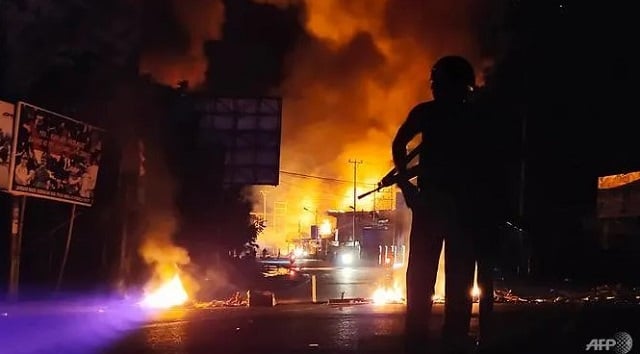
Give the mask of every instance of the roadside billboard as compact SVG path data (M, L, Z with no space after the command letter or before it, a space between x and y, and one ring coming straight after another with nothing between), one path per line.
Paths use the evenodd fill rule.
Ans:
M640 171L627 173L598 177L597 210L598 217L603 218L635 217L640 216Z
M0 190L7 190L9 187L9 176L14 124L14 115L15 105L11 103L0 101Z
M212 149L224 149L225 161L224 183L228 185L279 185L279 179L282 111L282 99L277 97L233 98L223 97L202 97L197 100L194 109L198 118L199 128L199 145Z
M105 133L103 130L27 103L19 102L16 110L14 126L14 135L9 180L9 192L19 194L88 206L92 205L102 153L102 146Z

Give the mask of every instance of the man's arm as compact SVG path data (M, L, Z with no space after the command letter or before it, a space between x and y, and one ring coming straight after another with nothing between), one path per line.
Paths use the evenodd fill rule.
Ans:
M406 175L407 165L410 161L407 161L407 145L420 131L419 116L416 112L416 107L409 114L407 118L400 127L392 143L392 151L393 161L396 169L400 175Z
M415 107L409 114L405 121L400 127L392 143L392 152L394 164L399 177L397 181L397 185L401 190L404 196L406 205L412 209L418 206L419 202L417 187L410 183L407 174L407 165L409 162L407 156L407 145L420 131L420 116L416 111Z

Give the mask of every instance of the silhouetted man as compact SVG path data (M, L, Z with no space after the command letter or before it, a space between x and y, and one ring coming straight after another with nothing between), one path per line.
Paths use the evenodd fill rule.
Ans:
M439 257L444 239L445 243L445 319L442 333L444 346L454 352L464 352L472 347L473 342L468 336L471 314L474 256L473 234L477 226L474 214L478 199L476 186L471 181L479 171L475 171L478 157L475 150L481 150L482 141L477 138L479 125L474 108L470 101L475 82L474 70L466 59L456 56L446 56L437 61L431 72L431 89L435 100L418 104L411 111L399 130L393 142L393 160L399 176L398 185L404 194L407 205L412 209L412 220L410 238L410 252L406 277L407 299L406 331L408 350L422 348L427 335ZM418 134L422 135L417 173L417 187L411 183L407 170L407 144Z

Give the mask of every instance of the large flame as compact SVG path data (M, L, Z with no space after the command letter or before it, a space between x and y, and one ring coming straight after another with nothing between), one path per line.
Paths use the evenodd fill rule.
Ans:
M395 281L396 285L392 287L381 286L376 289L372 297L374 303L381 304L403 302L406 295L406 290L402 287L398 285L404 278L404 272L406 272L406 262L397 269L399 270L393 273L393 280ZM436 282L434 288L434 294L431 299L436 302L445 302L445 242L443 241L441 252L439 258L438 267L436 277ZM476 261L474 273L473 284L470 293L474 301L478 301L481 294L481 290L478 284L478 265Z
M439 259L436 281L433 298L431 298L435 301L440 302L445 300L445 242L443 241L441 252ZM469 290L473 300L476 301L478 300L481 293L481 290L478 284L478 266L476 261L475 266L472 290Z
M462 54L478 64L482 58L479 39L500 13L495 3L488 0L432 1L384 0L272 0L234 1L212 0L171 0L158 2L146 2L143 21L144 41L140 63L141 71L150 73L160 81L172 85L184 78L197 85L213 74L230 58L207 58L204 54L204 42L213 39L234 41L233 35L259 47L264 45L277 52L274 59L285 53L281 76L273 80L256 77L264 86L274 87L273 91L256 93L283 96L284 101L281 166L283 170L335 178L342 181L329 181L282 174L276 192L269 195L267 217L269 225L258 242L263 246L284 248L287 240L309 233L314 217L303 211L304 207L323 212L330 209L350 210L353 205L353 166L347 162L353 158L364 162L357 167L357 193L370 189L391 166L390 142L400 123L414 104L429 98L428 81L429 66L439 57L448 54ZM388 209L393 208L393 194L379 194L357 202L357 210ZM265 19L276 21L284 20L277 25L287 37L282 43L261 35L261 28L272 27ZM279 5L282 9L291 6L300 12L283 11L279 15L257 3ZM256 211L263 211L263 200L256 194ZM250 63L261 67L264 59L257 56ZM260 14L253 26L247 26L256 14Z
M254 2L277 4L284 7L299 4L304 4L304 26L310 40L302 41L289 56L286 79L277 93L284 96L281 170L332 178L331 180L281 173L279 186L267 197L267 212L272 222L258 241L268 247L286 248L288 241L307 235L315 219L304 208L323 211L334 209L349 211L353 206L353 181L356 177L356 195L370 190L391 167L391 142L396 131L413 105L430 97L428 86L428 68L440 56L453 53L465 55L475 61L476 47L471 40L473 31L472 8L482 6L467 0L454 6L444 2L423 3L397 0L318 0L254 0ZM395 204L393 189L388 189L357 202L356 210L393 209ZM261 211L265 201L256 193L256 211ZM363 161L356 168L356 174L351 160Z
M177 274L168 281L147 294L140 303L144 307L160 309L167 309L185 304L189 298L187 293L178 274Z
M478 39L498 13L489 0L434 1L378 0L253 0L254 3L269 3L285 7L292 5L304 10L298 17L305 32L304 36L295 36L297 45L288 55L283 70L284 82L270 83L278 86L271 94L284 96L281 170L306 174L312 177L281 173L279 186L265 198L256 193L255 211L262 212L265 204L268 226L258 241L261 246L287 249L290 241L309 234L317 216L305 210L316 210L320 216L328 209L356 210L393 209L395 195L388 190L353 204L353 183L355 178L357 194L372 188L391 166L390 144L394 134L414 104L429 98L428 81L429 66L440 56L450 54L464 54L477 64L481 59ZM202 54L202 40L220 37L224 5L222 0L173 0L175 14L188 34L188 42L179 52L145 51L141 66L172 85L179 78L202 79L207 65ZM361 161L354 177L354 165L348 162L353 159ZM318 179L312 175L331 178Z

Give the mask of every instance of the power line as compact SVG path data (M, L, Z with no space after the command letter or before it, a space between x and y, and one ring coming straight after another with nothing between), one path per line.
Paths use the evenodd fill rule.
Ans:
M335 178L312 175L300 173L281 170L280 169L280 173L297 177L304 178L309 178L323 180L332 182L347 183L351 184L355 182L354 181L344 180ZM375 186L376 184L367 183L363 183L359 182L361 183L356 183L362 185Z
M319 190L322 190L321 195L324 197L316 197L311 199L316 200L321 200L334 201L337 199L342 199L346 197L344 194L340 194L333 192L335 188L331 189L331 186L327 185L323 185L325 186ZM285 187L291 189L295 189L293 190L308 192L309 188L308 186L300 184L294 183L288 181L280 180L280 184Z

